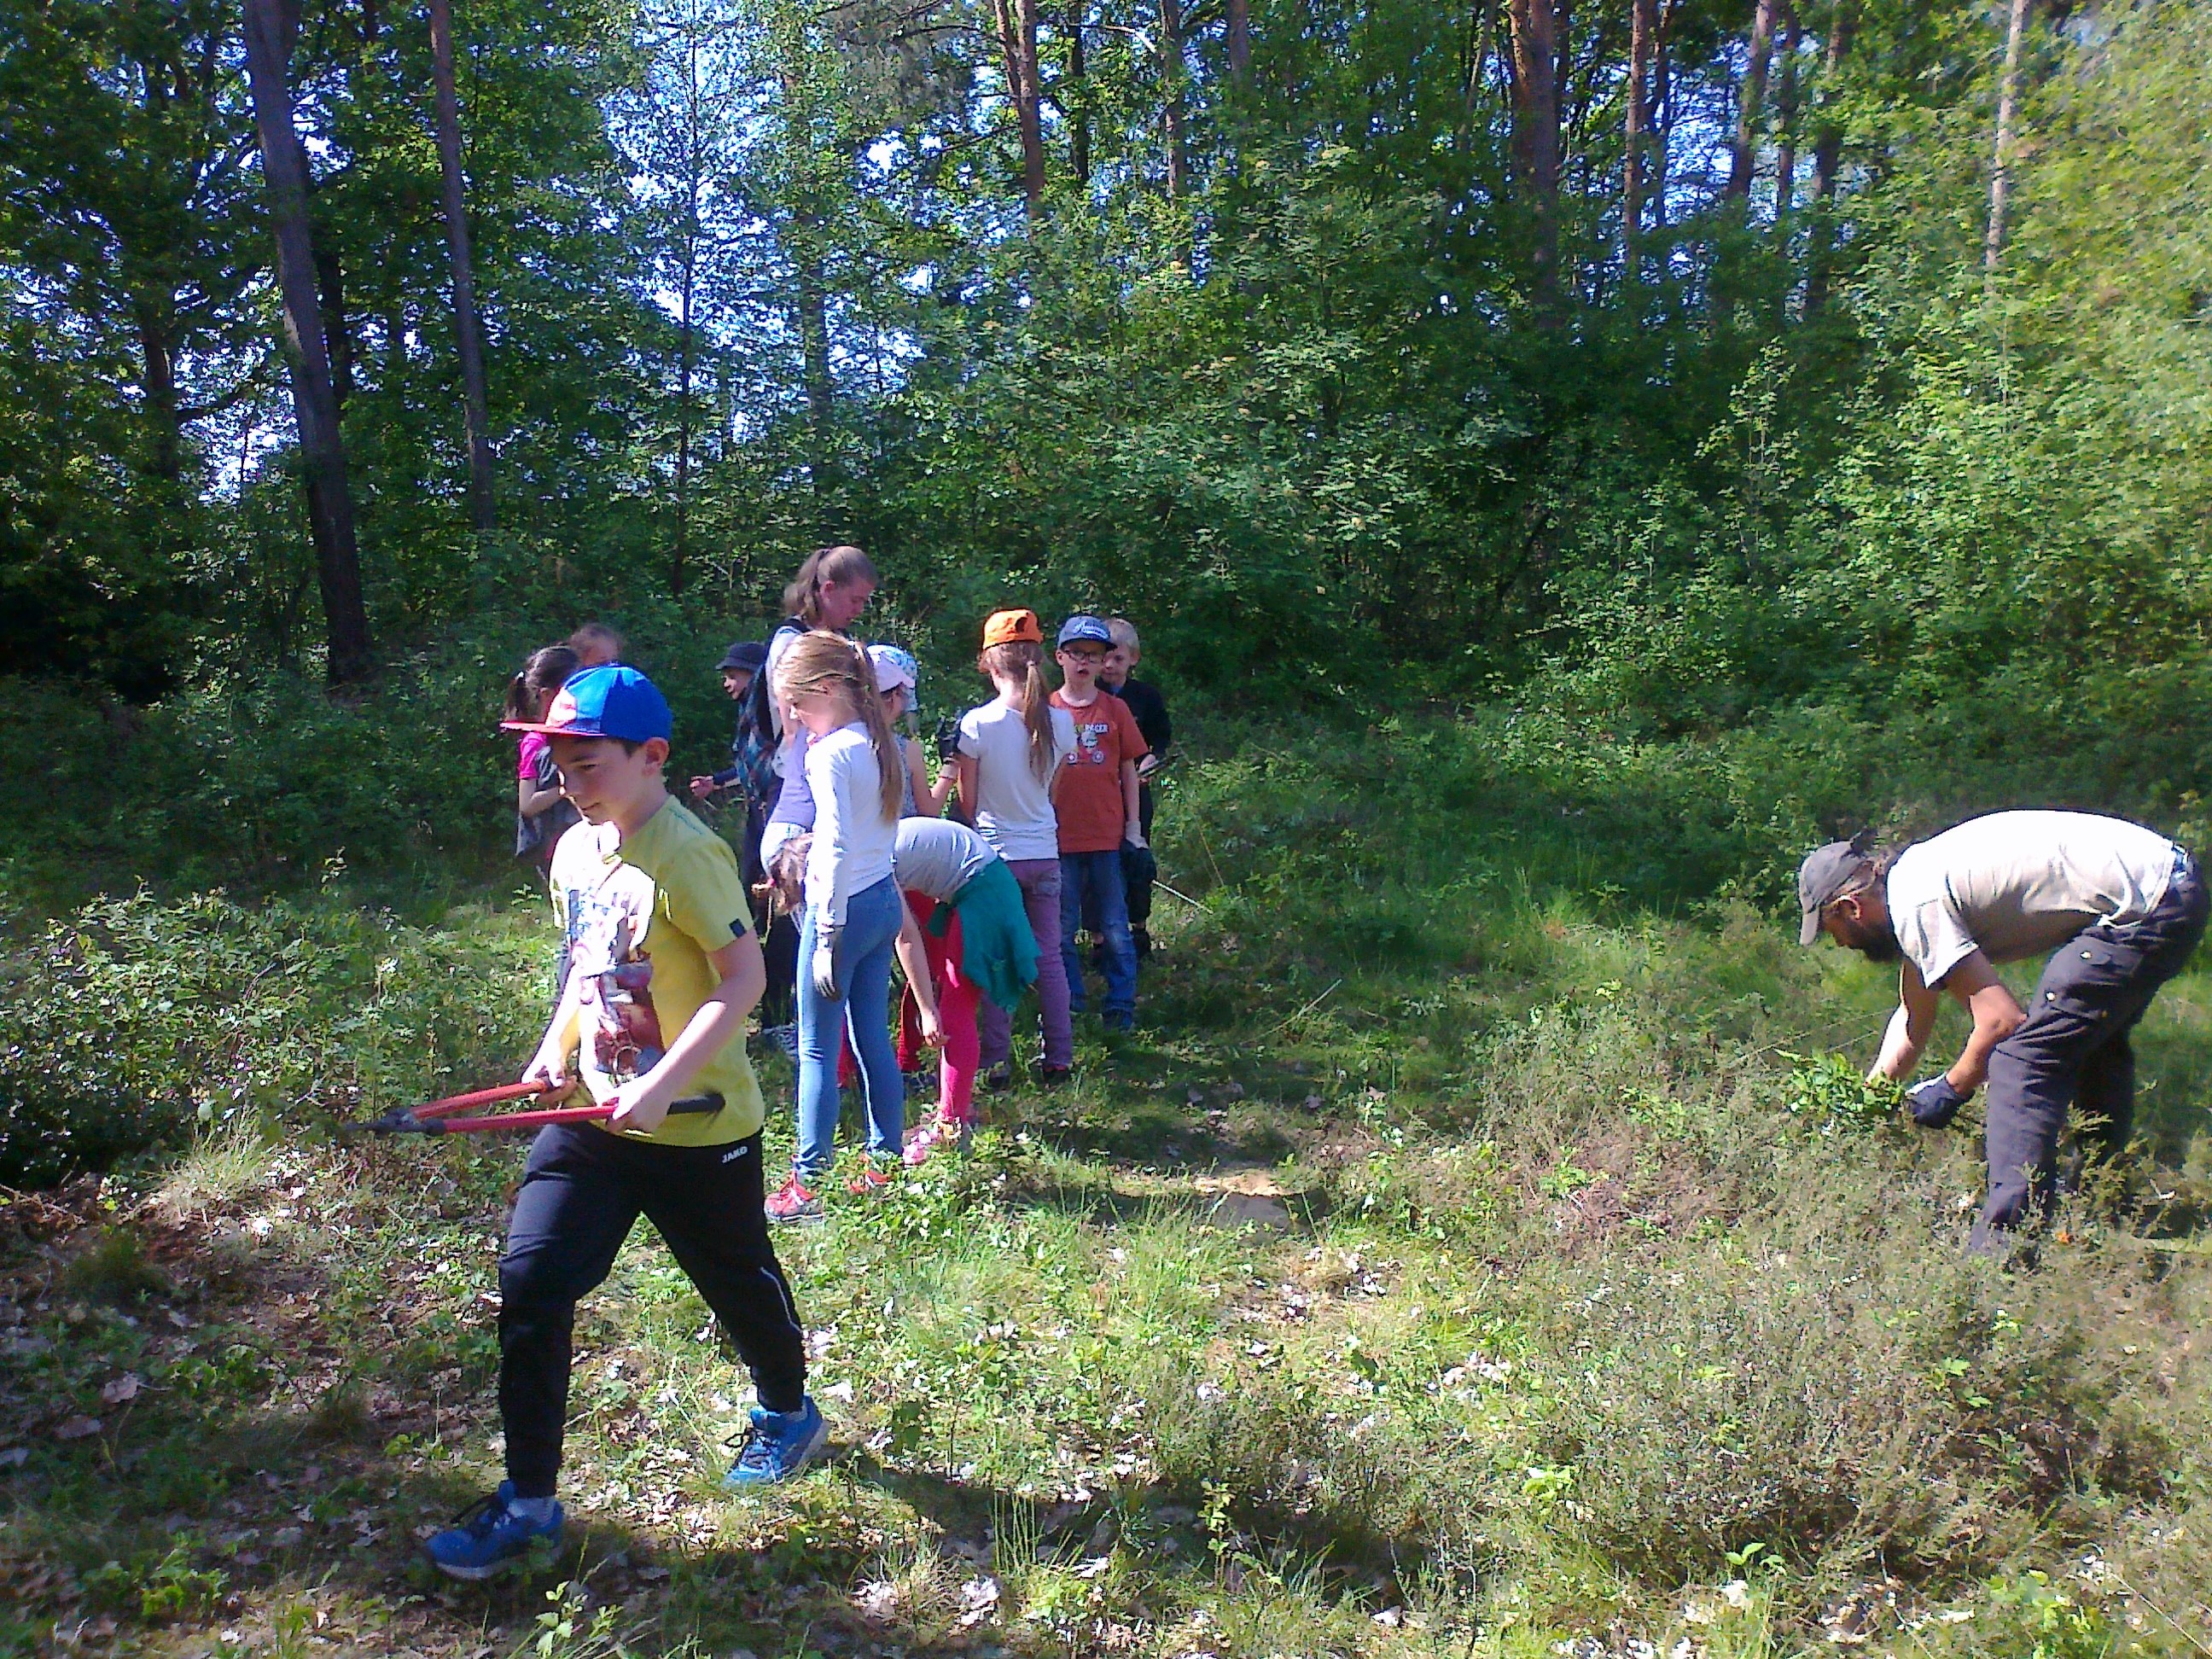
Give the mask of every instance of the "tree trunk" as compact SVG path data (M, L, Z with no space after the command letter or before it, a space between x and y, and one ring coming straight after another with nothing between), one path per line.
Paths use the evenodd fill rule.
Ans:
M1559 306L1558 200L1559 131L1556 75L1557 46L1553 0L1509 0L1514 64L1514 147L1523 186L1528 191L1534 226L1533 292L1540 321L1548 326L1557 319Z
M1037 16L1036 0L994 0L1009 95L1014 104L1022 155L1025 212L1032 222L1040 212L1046 176L1040 112L1040 84L1036 44Z
M1796 158L1796 124L1799 98L1797 57L1802 40L1801 24L1793 0L1781 0L1784 19L1781 63L1777 98L1778 137L1775 219L1778 228L1784 226L1793 209Z
M678 451L676 471L675 537L671 571L671 595L682 594L688 553L688 514L692 439L691 388L695 342L693 304L695 287L696 238L696 225L687 244L682 267L679 296L679 368L678 393ZM695 216L696 188L695 178L693 191Z
M242 28L283 299L283 337L301 445L328 645L328 676L335 685L365 680L374 670L343 440L316 294L316 272L309 219L307 159L297 131L288 76L298 18L287 0L244 0Z
M330 363L334 401L341 415L353 392L353 351L343 266L336 249L325 240L314 243L319 307L325 353Z
M1746 73L1740 91L1739 110L1725 198L1739 204L1738 213L1747 216L1749 194L1755 171L1757 135L1765 102L1778 0L1757 0L1749 39Z
M1166 189L1170 198L1179 198L1187 192L1188 149L1185 125L1185 79L1183 24L1180 0L1157 0L1160 32L1158 52L1163 100L1163 122L1167 155Z
M1085 0L1074 0L1068 8L1066 24L1069 40L1068 79L1069 93L1064 105L1070 130L1070 157L1072 171L1079 181L1087 186L1091 179L1091 119L1086 66L1084 15Z
M1553 100L1560 113L1561 139L1561 172L1563 183L1566 161L1566 112L1569 107L1573 82L1572 0L1553 0L1553 33L1555 45L1554 57Z
M149 469L155 477L173 483L182 476L182 439L174 368L174 356L161 311L152 301L141 299L135 308L143 361L142 386L149 443Z
M2010 155L2018 98L2021 57L2033 0L2010 0L2006 43L1996 118L1984 264L1986 270L1995 271L1999 264L2006 231L2006 214L2010 191Z
M1651 135L1648 167L1650 223L1655 229L1668 223L1668 188L1671 156L1671 133L1675 117L1672 69L1671 27L1680 0L1667 0L1658 15L1654 50Z
M1226 0L1225 55L1232 84L1241 88L1249 84L1250 39L1249 0Z
M1623 181L1623 238L1625 272L1631 281L1637 276L1638 243L1642 231L1642 208L1645 188L1645 148L1650 124L1650 70L1656 43L1656 0L1632 0L1631 40L1627 87Z
M449 260L457 349L463 384L471 524L480 532L495 527L492 451L489 430L488 390L474 288L471 251L465 211L465 187L451 25L451 0L428 0L434 88L434 113Z
M702 112L700 106L696 33L687 40L685 209L679 286L678 416L678 449L676 475L675 531L670 580L672 594L682 594L688 557L688 526L692 441L692 381L695 356L695 301L700 233L699 204L704 162L701 149Z
M1834 0L1825 45L1819 106L1821 114L1814 154L1813 189L1814 219L1808 246L1805 314L1809 319L1824 309L1828 295L1834 239L1833 205L1841 154L1842 132L1833 112L1838 79L1850 47L1856 20L1851 0Z
M806 226L805 243L794 250L798 319L802 348L802 371L808 417L811 478L817 495L829 483L834 403L826 316L826 285L821 258L811 226Z
M1476 110L1486 83L1491 46L1490 28L1492 20L1493 0L1474 0L1468 7L1463 58L1459 118L1455 129L1455 153L1465 155L1473 144Z

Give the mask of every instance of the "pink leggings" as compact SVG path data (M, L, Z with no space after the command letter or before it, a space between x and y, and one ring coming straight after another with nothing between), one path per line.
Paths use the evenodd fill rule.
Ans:
M1057 858L1006 860L1022 890L1037 951L1036 991L1042 1015L1043 1062L1048 1068L1066 1069L1073 1064L1073 1036L1068 988L1060 944L1060 862ZM1011 1014L986 999L978 1012L982 1064L988 1068L1009 1059L1011 1052Z
M965 975L962 962L963 939L959 914L952 912L947 933L940 939L928 927L938 907L936 902L910 890L905 896L920 928L937 999L944 1039L939 1058L941 1117L969 1125L976 1120L972 1096L981 1062L977 1015L982 1000L980 988ZM911 1017L911 993L902 1003L898 1060L902 1070L911 1069L920 1053L919 1028Z

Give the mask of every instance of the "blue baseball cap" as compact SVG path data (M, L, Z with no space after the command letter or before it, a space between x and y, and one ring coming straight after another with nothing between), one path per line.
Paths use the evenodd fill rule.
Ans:
M1094 615L1078 614L1066 618L1057 634L1056 648L1077 642L1096 643L1112 648L1112 635L1107 623Z
M502 729L582 738L600 738L631 742L671 738L673 718L665 697L640 670L623 665L607 665L582 671L571 677L556 692L543 722L502 722Z

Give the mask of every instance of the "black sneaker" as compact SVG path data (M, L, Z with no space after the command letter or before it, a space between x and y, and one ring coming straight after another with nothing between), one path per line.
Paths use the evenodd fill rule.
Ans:
M995 1093L1005 1093L1012 1087L1012 1073L1011 1061L1001 1061L989 1069L982 1078L982 1086L986 1091Z
M1032 1075L1040 1087L1049 1090L1060 1087L1066 1084L1072 1074L1072 1067L1048 1066L1040 1060L1032 1066Z

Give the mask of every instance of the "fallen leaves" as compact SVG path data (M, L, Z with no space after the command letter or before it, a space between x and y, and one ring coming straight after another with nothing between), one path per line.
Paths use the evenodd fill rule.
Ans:
M959 1596L962 1611L956 1622L961 1628L971 1628L991 1618L998 1607L1000 1598L1000 1589L996 1579L984 1575L969 1581L961 1587Z

